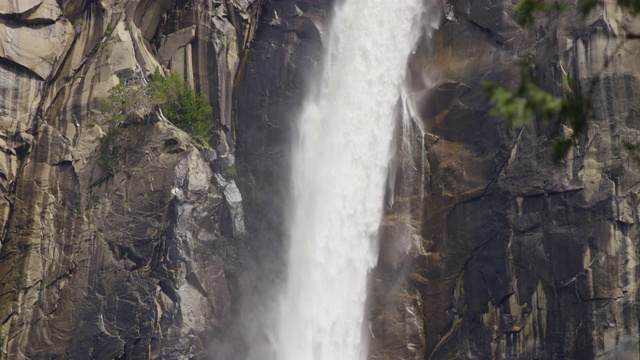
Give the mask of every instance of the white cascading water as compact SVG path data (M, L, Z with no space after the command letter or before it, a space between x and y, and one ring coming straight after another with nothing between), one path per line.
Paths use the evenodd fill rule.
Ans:
M394 113L405 74L407 58L416 40L412 26L420 10L420 0L347 0L336 9L329 38L330 42L320 89L306 104L300 121L292 168L293 193L288 261L287 281L279 303L279 315L276 321L275 352L278 360L354 360L367 358L367 334L363 334L368 271L377 263L378 248L376 238L383 212L385 184L391 153L391 144L395 126Z

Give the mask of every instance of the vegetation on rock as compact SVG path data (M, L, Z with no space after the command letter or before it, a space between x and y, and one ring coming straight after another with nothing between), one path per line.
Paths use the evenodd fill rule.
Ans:
M76 10L76 6L74 4L70 4L65 7L62 12L63 16L67 18L67 19L71 18L73 14Z
M207 100L204 96L199 94L185 82L180 79L177 74L173 73L166 77L164 77L157 68L149 82L150 95L153 102L159 105L165 117L175 125L193 136L205 144L210 140L210 133L213 128L213 123L211 119L213 111Z
M579 88L575 80L571 78L563 78L562 95L556 96L544 89L539 80L535 75L535 65L525 60L522 65L520 85L513 91L509 90L499 83L488 81L484 83L484 89L488 99L493 107L491 113L504 118L507 127L527 125L533 117L553 125L552 137L559 139L554 143L553 160L558 161L565 158L571 148L577 144L580 134L588 128L588 122L592 115L591 97L600 79L601 74L597 74L586 87ZM558 11L565 11L568 7L556 1L534 0L524 0L514 6L513 11L519 24L525 26L531 25L534 21L536 13L552 9ZM602 3L598 0L578 0L577 10L584 15L588 14ZM640 0L617 0L618 5L625 9L632 15L640 13ZM603 70L608 67L612 59L621 48L621 44L603 64ZM563 125L567 126L572 130L567 134L562 134ZM635 145L627 144L628 149L633 150Z
M122 80L119 84L115 86L109 91L109 95L102 105L101 109L106 118L106 122L110 125L119 125L123 123L129 124L138 121L149 116L152 112L155 106L160 105L152 97L148 85L145 85L141 79L134 78L127 81Z
M212 115L213 111L206 98L198 93L175 74L164 77L157 68L147 83L143 78L135 77L126 81L122 81L111 89L107 98L103 103L101 109L105 119L104 123L108 126L107 134L100 139L98 164L109 172L113 172L126 154L127 141L123 127L143 121L149 123L153 118L153 113L159 109L166 118L179 128L187 132L196 140L202 144L207 144L210 139L210 133L213 128Z
M107 131L106 135L100 138L99 152L98 165L111 174L114 172L125 154L125 148L124 150L125 143L122 129L117 127L110 127Z

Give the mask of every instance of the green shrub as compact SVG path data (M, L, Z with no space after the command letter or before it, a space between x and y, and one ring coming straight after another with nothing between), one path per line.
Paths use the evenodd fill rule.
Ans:
M104 37L110 37L113 32L113 31L115 28L115 24L111 22L110 21L107 25L104 35Z
M98 165L109 173L114 173L126 153L125 147L126 147L122 129L116 126L113 126L108 129L107 134L100 139L99 152Z
M144 84L141 79L131 79L127 81L122 81L111 89L107 98L102 104L101 109L104 119L103 124L108 126L107 134L100 139L98 165L112 174L126 154L127 144L122 126L137 123L144 119L148 119L154 110L159 107L167 119L202 143L207 144L210 139L210 133L213 128L212 110L204 96L198 95L196 91L174 73L165 78L158 68L150 78L148 84Z
M236 177L238 174L237 166L234 162L234 164L228 167L225 172L226 176L232 178Z
M107 118L107 122L113 125L121 123L132 123L147 117L152 111L155 105L150 96L148 86L137 80L131 80L127 82L122 81L111 89L107 98L102 104L101 108L102 112Z
M62 12L64 17L68 19L72 16L76 9L76 6L73 4L66 6Z
M157 68L154 73L150 78L149 84L152 101L159 105L165 117L175 125L190 134L205 144L209 142L210 136L210 132L213 128L212 116L213 111L207 100L203 95L199 95L187 82L181 80L175 72L166 77L164 77Z

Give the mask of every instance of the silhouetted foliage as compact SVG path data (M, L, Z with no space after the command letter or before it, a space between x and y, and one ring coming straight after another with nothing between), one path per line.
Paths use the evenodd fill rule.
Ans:
M594 90L600 79L600 74L594 77L585 91L580 91L575 80L571 78L563 79L565 85L562 90L562 96L555 96L542 88L539 81L535 75L535 68L530 62L524 62L522 66L520 83L515 91L508 90L501 84L494 82L487 82L483 84L487 98L493 107L491 114L505 118L506 127L521 126L528 124L534 116L548 124L553 124L552 138L561 136L562 124L567 125L572 131L556 141L554 145L553 158L555 162L565 158L572 146L576 145L581 133L588 128L588 122L592 114L591 98ZM565 11L567 7L556 1L532 0L523 0L514 6L513 10L519 25L526 26L532 24L537 13L551 9L558 11ZM584 15L588 14L602 3L598 0L578 0L577 9ZM640 12L640 0L617 0L618 4L634 15ZM603 63L603 70L607 68L616 51ZM639 146L627 145L627 149L637 149Z
M565 157L571 147L577 143L579 135L587 125L587 121L591 114L591 102L580 93L574 80L570 78L566 78L566 87L562 97L555 96L539 87L534 71L534 67L527 63L522 63L521 80L516 90L512 92L507 90L501 85L495 82L484 82L484 89L493 107L491 114L503 117L507 127L522 126L528 124L534 116L545 123L553 126L551 136L555 138L562 135L563 124L568 125L572 130L567 138L556 141L553 154L554 161L558 161Z

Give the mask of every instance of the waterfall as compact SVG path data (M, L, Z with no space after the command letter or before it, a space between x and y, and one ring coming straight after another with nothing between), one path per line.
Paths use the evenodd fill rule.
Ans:
M377 261L377 234L383 212L384 193L395 123L394 115L406 69L407 58L416 40L414 21L420 10L420 0L347 0L336 9L329 36L329 44L319 89L308 98L299 121L299 128L293 151L291 217L287 278L279 302L279 313L275 322L276 334L273 340L278 360L331 360L366 359L368 333L363 332L367 289L367 274Z

